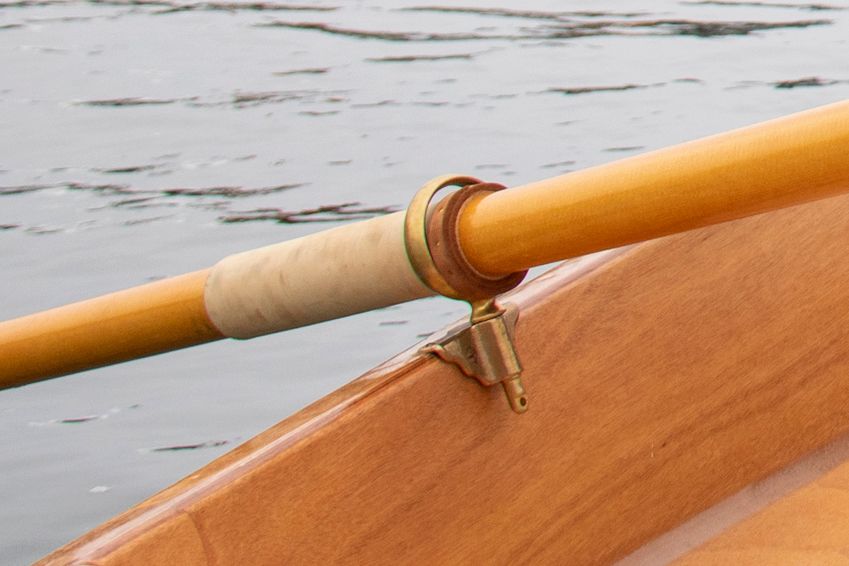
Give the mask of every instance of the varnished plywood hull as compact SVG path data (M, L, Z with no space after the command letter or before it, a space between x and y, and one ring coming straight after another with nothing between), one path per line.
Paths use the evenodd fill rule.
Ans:
M849 263L843 259L849 238L849 199L839 198L679 235L586 259L548 274L507 299L521 307L516 339L531 407L525 415L513 415L498 388L486 390L439 360L410 352L276 426L188 478L45 559L44 564L149 564L152 560L184 564L455 564L594 564L611 562L733 493L792 462L849 430L849 386Z
M728 564L758 566L773 566L777 564L802 564L833 565L846 564L849 558L849 463L844 463L801 488L777 500L755 515L733 526L698 548L689 552L674 562L675 566L719 566Z

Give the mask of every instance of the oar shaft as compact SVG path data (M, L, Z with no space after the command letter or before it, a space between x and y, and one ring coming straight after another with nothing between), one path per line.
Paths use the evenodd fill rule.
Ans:
M204 305L204 286L210 270L203 270L133 288L5 322L0 323L0 388L7 388L87 369L151 355L218 339L222 336L207 317Z
M717 223L830 196L849 190L849 102L841 102L757 125L484 196L468 204L459 222L460 245L469 262L484 274L499 275L534 266Z
M419 280L406 256L402 213L396 213L227 257L209 269L168 279L0 323L0 389L7 388L225 338L248 338L384 307L435 294Z

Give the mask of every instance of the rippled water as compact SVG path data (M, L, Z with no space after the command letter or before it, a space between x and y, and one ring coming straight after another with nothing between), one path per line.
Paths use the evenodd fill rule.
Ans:
M308 1L301 4L151 0L0 0L0 319L10 318L102 293L208 266L227 254L310 233L343 222L403 208L419 184L436 175L456 171L515 185L849 97L849 4L722 2L470 1L448 7L408 0ZM158 490L464 313L464 307L444 299L427 300L249 342L223 342L0 393L0 564L28 563Z

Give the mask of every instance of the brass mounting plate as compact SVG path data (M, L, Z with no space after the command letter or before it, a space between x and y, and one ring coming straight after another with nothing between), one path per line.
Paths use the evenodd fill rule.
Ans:
M438 342L425 346L422 350L434 353L446 362L457 365L466 376L476 378L484 387L502 383L511 408L520 414L528 409L528 403L524 388L520 379L522 368L513 344L513 334L519 312L517 306L509 304L503 308L495 305L494 301L488 301L486 305L473 309L473 316L471 322Z

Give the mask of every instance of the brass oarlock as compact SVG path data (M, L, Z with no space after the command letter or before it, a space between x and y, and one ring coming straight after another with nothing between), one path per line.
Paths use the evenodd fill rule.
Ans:
M496 303L495 296L516 286L523 279L526 272L520 272L497 278L489 278L479 273L466 262L456 238L456 222L465 202L473 194L501 190L500 185L482 183L474 178L462 176L445 176L434 179L422 187L409 206L405 222L405 242L409 257L415 271L428 287L447 297L467 301L471 307L470 323L437 343L428 344L421 350L435 354L445 361L457 365L465 375L476 379L484 386L502 385L511 408L519 414L528 409L528 401L521 379L522 368L513 342L513 331L519 311L511 305L504 309ZM441 202L432 213L428 214L431 202L438 191L449 186L458 186L462 189Z

